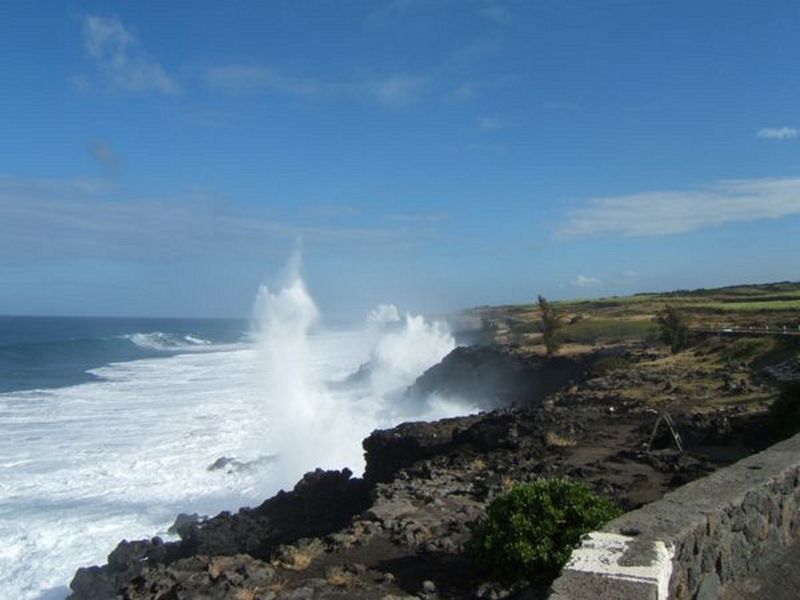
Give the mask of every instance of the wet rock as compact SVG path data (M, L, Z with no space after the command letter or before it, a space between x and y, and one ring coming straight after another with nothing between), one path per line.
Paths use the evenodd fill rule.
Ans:
M369 491L362 479L352 479L352 473L347 469L340 471L324 471L320 469L305 475L291 492L281 492L258 507L241 509L237 514L225 512L204 521L189 522L185 519L180 530L182 541L164 543L158 538L148 541L123 542L109 555L107 565L80 569L70 585L73 600L109 598L109 590L119 590L132 581L142 576L146 568L169 565L182 558L199 555L212 556L216 555L233 556L245 553L255 558L268 560L274 550L282 544L293 543L302 538L313 538L326 535L344 527L354 515L363 511L370 505Z
M494 345L490 346L466 346L456 348L438 364L428 370L407 390L406 395L412 398L426 398L433 394L458 397L480 403L484 408L494 408L513 405L530 406L538 404L548 395L584 377L587 370L587 361L558 356L550 358L535 357L519 355L507 347Z
M185 534L192 526L201 522L207 519L207 516L201 516L197 513L192 513L191 515L184 513L179 513L172 525L167 529L168 533L177 535L182 538L183 538Z
M774 365L768 366L762 369L761 373L773 381L782 385L796 382L800 382L800 355L799 355Z

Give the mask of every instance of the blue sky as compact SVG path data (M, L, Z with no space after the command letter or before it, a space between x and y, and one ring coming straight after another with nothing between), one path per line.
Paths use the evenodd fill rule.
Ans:
M481 304L530 301L537 294L562 298L800 278L800 35L800 4L793 1L534 1L408 0L343 2L3 2L0 15L0 314L237 316L248 314L259 282L271 280L301 238L308 283L326 315L361 315L377 302L393 302L410 311L441 311Z

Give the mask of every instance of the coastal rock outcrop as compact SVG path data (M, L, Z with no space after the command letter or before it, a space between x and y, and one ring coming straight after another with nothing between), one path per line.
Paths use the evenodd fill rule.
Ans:
M649 369L617 369L587 380L584 370L599 354L552 360L515 356L513 351L498 348L457 350L419 379L410 393L462 394L479 382L485 360L487 374L501 372L518 381L493 398L503 404L517 397L519 406L432 422L405 423L391 429L375 431L363 441L367 466L362 480L346 470L309 472L290 492L281 492L257 507L207 518L185 516L177 529L181 541L164 542L158 539L120 543L104 566L80 569L72 582L73 599L245 598L253 600L395 599L542 598L546 587L510 590L492 581L465 549L473 527L493 498L513 485L540 477L563 476L575 478L629 510L659 498L666 491L709 472L737 457L763 428L757 415L724 405L698 416L681 408L693 406L681 390L690 382L709 381L718 387L723 372L702 371L695 365L680 368L646 355L647 349L630 348L632 362L651 360ZM646 396L660 393L676 399L668 406L689 450L678 454L668 438L658 439L656 452L645 451L657 416ZM546 389L558 390L544 399Z
M113 598L117 592L152 568L172 564L179 560L195 556L232 556L246 554L257 559L269 559L280 545L296 541L301 538L323 536L344 527L354 515L369 507L370 497L367 486L362 479L352 478L352 472L347 469L340 471L324 471L319 469L305 475L290 492L282 491L255 508L242 508L235 515L225 511L207 520L183 523L179 531L181 540L177 542L164 542L157 537L151 540L123 541L110 553L106 565L79 569L70 585L73 600L96 600Z
M451 351L441 362L427 370L406 392L407 396L414 398L426 398L433 394L472 401L487 409L509 406L534 406L550 394L584 377L590 362L586 357L576 358L557 356L548 358L518 354L507 347L491 345L487 346L462 346Z

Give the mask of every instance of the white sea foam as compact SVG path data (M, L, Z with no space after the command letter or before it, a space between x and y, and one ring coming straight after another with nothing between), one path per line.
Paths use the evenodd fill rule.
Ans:
M134 344L142 348L159 351L188 352L208 349L213 344L209 340L190 334L185 335L157 332L137 333L123 336Z
M377 309L386 318L372 319L364 327L348 331L326 331L316 328L318 312L302 280L295 272L279 290L261 289L255 311L255 343L226 348L224 352L199 341L183 340L206 351L114 364L92 371L102 380L61 389L0 394L0 598L39 599L63 598L69 590L65 587L77 567L101 563L119 540L163 535L178 512L209 514L256 504L282 487L292 486L305 471L315 467L364 469L360 441L375 428L390 426L409 415L396 393L455 346L445 327L386 307ZM452 399L433 398L427 405L414 407L413 418L439 418L472 410ZM370 380L363 385L333 386L327 382L340 381L363 363L369 363ZM209 466L222 456L253 464L253 468L209 470Z

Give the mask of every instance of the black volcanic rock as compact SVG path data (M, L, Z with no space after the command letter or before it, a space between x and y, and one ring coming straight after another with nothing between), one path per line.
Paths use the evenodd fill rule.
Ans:
M271 551L278 545L292 542L300 538L325 535L344 526L352 516L364 510L369 505L369 494L366 484L360 479L352 479L348 468L341 471L325 471L318 469L305 475L296 485L292 492L280 492L255 509L243 508L236 515L224 512L209 520L190 526L183 534L181 543L191 554L226 555L245 553L257 558L269 558Z
M655 415L639 400L624 400L619 392L630 389L662 390L668 382L689 380L694 370L620 370L584 381L584 367L615 349L605 349L577 358L520 357L508 346L486 349L459 349L423 376L409 393L484 394L487 385L496 385L502 392L491 396L493 403L517 402L520 406L433 422L406 423L387 430L374 431L363 443L366 454L365 479L352 479L350 471L316 471L305 476L291 492L281 492L257 507L198 521L191 516L179 519L180 542L145 541L121 543L104 566L79 570L71 585L76 600L111 598L132 600L241 598L279 600L326 600L412 598L463 600L508 592L493 588L466 548L475 522L483 516L489 502L512 485L543 477L573 477L630 510L657 498L668 489L709 472L736 453L705 454L702 446L693 454L695 445L754 440L760 430L751 416L730 408L723 414L672 414L689 450L682 456L670 449L650 454L639 450L649 439ZM524 590L524 597L545 598L546 587ZM560 389L546 402L540 401L548 389ZM498 373L512 377L510 385ZM572 378L578 385L566 388Z
M282 491L256 508L242 508L236 515L226 511L204 521L184 524L179 531L181 542L164 542L159 538L131 542L123 541L110 554L106 565L78 569L70 585L73 592L71 600L100 600L114 597L114 593L142 576L150 568L171 564L181 559L199 555L234 555L247 554L255 558L268 560L275 549L282 544L291 543L305 537L310 538L324 536L345 526L353 516L365 510L370 504L369 489L363 480L351 477L353 473L347 469L340 471L325 471L318 469L305 475L290 493Z
M452 443L455 432L481 419L480 415L471 417L459 417L432 422L416 422L404 423L389 430L376 430L362 442L366 459L365 480L370 483L390 481L398 470L405 468L421 460L446 452Z
M433 394L473 401L488 409L506 406L535 406L547 396L584 377L587 370L587 361L558 356L548 358L517 355L505 347L493 345L461 347L456 348L439 363L429 369L407 390L406 395L415 398L426 398Z

